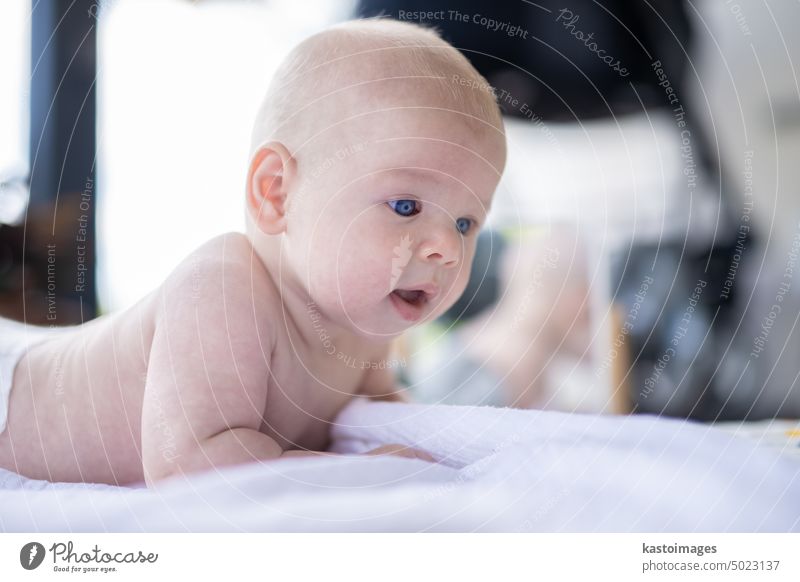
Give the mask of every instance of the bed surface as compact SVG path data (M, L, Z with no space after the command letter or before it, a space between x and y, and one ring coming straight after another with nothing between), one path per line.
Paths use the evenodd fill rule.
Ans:
M335 452L356 453L387 443L412 444L433 454L438 463L394 457L345 456L322 458L296 458L274 463L244 465L167 482L157 490L34 481L0 470L0 531L580 531L717 532L800 531L800 460L796 421L714 426L643 416L597 416L483 407L354 402L342 412L333 431Z

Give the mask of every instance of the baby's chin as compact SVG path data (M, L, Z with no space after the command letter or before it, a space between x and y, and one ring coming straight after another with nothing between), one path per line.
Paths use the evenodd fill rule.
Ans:
M360 337L378 343L387 343L413 328L431 321L437 317L441 309L434 310L432 306L417 306L404 304L396 297L388 296L372 309L370 313L364 313L355 309L349 311L345 309L336 317L338 323Z

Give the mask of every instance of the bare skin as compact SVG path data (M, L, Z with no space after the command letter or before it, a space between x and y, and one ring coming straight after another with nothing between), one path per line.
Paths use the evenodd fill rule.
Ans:
M17 365L9 406L8 429L0 435L0 466L30 477L58 481L153 484L169 477L226 466L324 452L335 416L355 394L399 400L389 356L390 341L412 326L433 319L448 309L464 291L474 254L477 233L487 214L505 159L505 139L493 99L488 107L496 114L494 126L450 107L424 80L409 81L385 71L402 58L368 51L376 75L388 75L380 90L356 82L353 91L334 92L324 104L333 113L306 142L287 134L285 143L270 133L253 150L245 189L247 234L232 233L213 239L185 259L159 288L128 310L58 334L31 349ZM391 443L372 452L427 458L421 453ZM464 60L458 79L475 74ZM328 77L340 83L342 75Z
M391 369L374 370L370 364L389 361L389 340L414 324L433 319L449 308L464 290L474 252L477 224L465 235L453 226L457 216L485 216L497 178L472 161L479 150L501 165L493 143L481 143L469 129L403 112L396 115L398 124L415 132L435 131L449 140L422 139L396 152L396 144L364 150L354 167L380 177L388 159L391 176L395 167L452 168L449 172L402 172L390 180L359 181L346 195L349 202L324 211L332 230L322 231L337 240L296 261L316 273L330 271L335 280L320 283L312 298L300 278L280 266L291 261L285 255L278 235L251 238L236 232L214 239L189 256L157 290L120 315L103 317L34 346L17 366L9 406L8 428L0 437L0 466L30 477L58 481L152 484L169 476L325 449L334 416L356 393L396 399L398 391ZM281 181L266 179L253 207L273 206L256 218L265 231L287 227L301 237L308 212L294 219L277 210L291 200L292 163L281 165L280 156L286 154L280 144L271 144L254 158L252 175L280 171ZM423 287L431 291L420 305L400 307L387 286L393 278L393 251L405 239L411 256L394 284L399 290ZM396 191L423 201L423 212L410 218L399 216L382 200L395 198ZM341 247L348 258L367 251L362 259L329 271ZM374 452L425 457L419 453L392 445ZM352 168L342 166L340 179L347 181ZM322 330L335 346L335 355L320 334ZM357 317L358 330L349 323L350 313ZM384 126L394 133L389 117L384 115ZM473 146L451 148L452 140ZM352 220L350 216L363 217L365 227ZM346 291L344 312L336 313ZM320 314L314 320L309 305ZM367 208L360 213L349 205Z
M301 359L289 349L274 348L304 341L291 318L282 325L273 324L283 320L278 291L266 269L260 267L246 236L233 232L210 241L187 258L162 287L122 314L98 319L35 345L17 365L10 402L8 428L0 437L0 466L32 478L62 481L125 484L143 481L142 444L143 419L148 426L151 452L167 465L178 465L184 455L195 454L202 465L201 434L196 446L180 442L182 415L172 418L169 403L158 399L174 398L174 392L154 390L158 382L187 387L183 406L207 408L199 414L217 416L223 404L222 386L229 386L230 398L248 398L241 377L246 376L266 388L253 396L252 406L245 406L253 417L262 416L257 431L270 438L259 443L248 428L240 428L240 442L255 444L256 451L233 447L230 462L257 460L259 448L274 447L274 458L286 451L326 449L331 420L375 372L357 366L331 365L331 356L318 346L297 345L304 355ZM387 346L354 345L366 362L384 359ZM396 446L376 451L415 455ZM164 324L174 327L169 336L157 330ZM185 319L187 326L181 331L175 325ZM169 309L178 309L180 314L167 315ZM215 389L209 387L209 378L215 378Z

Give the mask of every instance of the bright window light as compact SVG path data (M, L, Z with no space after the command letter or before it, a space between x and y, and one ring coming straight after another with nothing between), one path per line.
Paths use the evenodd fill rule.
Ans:
M214 235L244 228L244 189L251 125L274 70L289 50L303 38L351 14L351 2L304 1L240 2L204 2L137 0L118 0L104 5L100 20L99 55L98 132L99 238L98 242L99 292L103 312L127 307L156 287L187 254Z
M27 200L27 189L21 185L28 174L28 148L30 65L30 2L22 0L0 3L0 97L0 223L14 223L21 219Z

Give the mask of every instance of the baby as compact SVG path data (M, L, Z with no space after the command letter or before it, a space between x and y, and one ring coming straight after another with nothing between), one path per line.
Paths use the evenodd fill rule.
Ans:
M211 240L189 255L157 289L126 311L46 335L11 359L11 381L4 393L0 369L0 398L7 399L7 421L0 424L0 466L29 477L54 481L153 484L168 477L223 466L325 451L335 414L355 395L400 399L389 359L389 342L410 327L438 317L456 301L467 283L476 240L506 160L502 120L491 89L464 57L430 30L398 22L374 20L345 23L313 36L294 49L277 72L255 122L246 188L246 234L230 233ZM402 453L400 446L388 446L376 451Z

